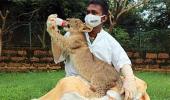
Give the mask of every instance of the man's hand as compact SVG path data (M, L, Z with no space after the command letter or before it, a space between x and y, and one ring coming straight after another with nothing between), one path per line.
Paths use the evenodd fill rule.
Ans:
M132 69L130 65L124 65L121 70L122 73L125 78L123 81L123 86L125 94L125 96L124 100L132 100L135 96L137 92L137 88L136 85L135 80Z
M136 84L134 79L131 79L125 78L123 82L123 89L124 87L125 96L124 100L132 100L135 96L137 92Z
M57 14L53 14L49 15L49 16L47 20L47 31L52 38L54 38L55 34L51 34L54 33L51 31L56 31L57 33L58 29L57 26L62 26L63 27L68 26L68 22L60 18L58 18Z
M47 31L51 37L52 38L54 38L55 37L52 31L56 30L56 22L57 14L52 14L48 17L47 21L46 25L47 23Z

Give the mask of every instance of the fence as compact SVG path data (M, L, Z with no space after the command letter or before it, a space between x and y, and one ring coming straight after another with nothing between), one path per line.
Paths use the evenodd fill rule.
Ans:
M32 21L30 22L20 22L18 23L9 30L3 37L3 41L5 41L3 44L3 48L31 48L29 49L36 48L41 48L45 49L46 48L50 48L51 43L50 42L51 39L46 31L46 23L44 22L40 22ZM143 52L150 51L158 52L161 51L165 51L170 52L169 47L170 49L170 44L169 46L170 40L170 30L166 31L158 30L151 30L153 31L145 32L140 32L134 33L134 37L129 38L129 41L122 44L121 41L121 39L118 39L121 44L125 49L130 50L134 50ZM11 41L6 41L6 40L10 40ZM12 32L12 34L9 33ZM165 33L167 34L164 34Z
M3 48L31 48L29 49L36 48L46 48L50 47L50 38L47 33L46 30L46 26L45 22L43 23L44 22L39 23L41 22L16 22L18 23L14 25L16 26L12 26L6 33L3 33L6 35L3 35Z

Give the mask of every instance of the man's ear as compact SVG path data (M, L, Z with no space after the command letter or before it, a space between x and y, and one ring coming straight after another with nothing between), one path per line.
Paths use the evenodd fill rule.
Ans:
M84 25L84 26L82 30L82 32L91 32L93 28L85 24Z
M107 21L108 17L107 15L104 15L101 19L103 23Z

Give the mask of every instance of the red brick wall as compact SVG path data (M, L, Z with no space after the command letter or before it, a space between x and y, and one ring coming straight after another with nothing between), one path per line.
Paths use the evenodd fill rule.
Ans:
M131 60L133 65L133 68L137 70L142 69L146 70L147 69L155 71L157 70L160 71L158 70L163 71L170 71L170 53L162 52L155 53L153 52L140 53L138 52L127 52L127 53Z
M51 50L36 50L38 49L33 50L25 49L20 50L16 50L12 49L14 50L3 50L2 52L2 56L0 56L0 69L1 73L3 71L27 71L48 70L55 70L60 69L63 64L54 64L54 63ZM151 52L143 53L132 51L127 52L127 53L131 60L133 65L133 67L135 70L148 69L153 69L164 70L166 71L170 69L170 54L165 52L161 52L157 53Z
M11 72L15 71L13 72L20 71L41 71L54 70L61 69L62 64L54 64L53 58L52 56L52 52L49 50L34 50L24 49L22 50L2 50L2 55L0 57L0 72Z

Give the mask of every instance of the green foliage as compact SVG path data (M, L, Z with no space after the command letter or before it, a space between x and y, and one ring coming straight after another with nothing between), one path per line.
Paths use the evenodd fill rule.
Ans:
M115 28L114 31L115 35L114 36L120 43L124 48L132 50L147 51L152 51L156 52L161 51L165 51L169 52L170 50L169 51L170 45L170 29L165 30L161 30L155 29L149 31L143 32L139 32L135 33L133 37L129 37L129 34L123 29L119 28Z
M126 30L119 27L113 29L114 36L119 42L123 47L128 48L130 44L129 41L130 43L130 39L129 34L125 31ZM112 33L112 35L113 35L113 34Z
M29 46L30 40L29 32L28 30L29 26L23 26L20 24L24 24L30 22L31 24L31 31L32 35L31 39L33 45L35 44L36 47L40 47L41 43L45 44L49 46L50 46L50 38L46 32L45 34L45 29L46 27L44 25L48 16L48 15L56 13L62 18L65 19L65 18L74 17L79 18L83 20L84 19L87 3L90 0L79 0L81 1L73 0L7 0L4 0L0 1L0 8L3 12L7 9L9 9L10 13L7 20L7 25L5 26L13 25L13 26L9 28L14 30L14 35L11 44L13 45L12 46L16 47L16 45L25 46ZM169 31L167 27L170 23L170 1L168 0L150 0L150 2L146 5L144 7L140 7L136 9L135 8L126 13L121 16L117 23L118 27L113 29L114 33L115 33L114 37L118 40L123 47L130 49L145 50L160 51L164 50L169 51L170 45ZM117 7L118 5L111 0L109 0L110 7ZM144 18L142 14L141 13L145 11L148 11L148 18ZM20 27L15 30L12 28L18 25L20 25L23 27ZM128 0L128 4L134 1L135 0ZM39 41L40 39L36 36L42 37L41 42ZM62 33L65 33L65 31L61 30ZM110 26L106 25L106 29ZM5 46L11 43L8 43L3 46ZM116 13L112 14L115 15Z
M75 0L59 0L62 2L61 5L62 6L63 6L66 18L70 17L74 17L82 19L84 18L87 4L88 0L83 0L79 1Z
M130 10L127 14L126 12L123 16L122 15L118 21L118 26L122 27L124 30L125 28L128 33L130 37L133 36L133 35L137 30L138 32L143 23L143 21L139 14L136 12L140 12L139 11L138 9L132 9L134 10Z
M88 0L79 1L75 0L12 0L11 3L1 7L0 8L5 9L9 9L10 13L9 17L8 18L7 26L9 26L13 29L14 33L15 33L12 39L12 46L15 46L16 48L17 43L21 45L26 47L30 46L30 39L32 44L32 47L38 47L47 48L50 47L50 38L47 33L46 30L46 25L43 25L46 23L47 17L51 14L55 14L57 13L59 17L64 19L67 18L72 17L76 17L82 19L84 18L85 14L86 5L88 1ZM29 23L32 25L30 26L26 25L28 26L26 26L22 24L27 24ZM14 29L12 27L19 26L21 26ZM32 30L27 30L30 28ZM30 34L32 34L31 36L30 38ZM3 5L4 4L0 4L1 5ZM17 42L20 41L22 42ZM7 45L9 44L8 42Z
M132 47L133 47L139 50L143 50L156 51L170 51L169 49L170 47L170 30L166 29L168 30L160 30L154 29L146 32L142 32L136 33L131 42L132 43Z
M17 12L14 14L18 15L22 14L23 15L19 17L24 17L21 19L27 20L31 17L34 17L42 21L46 21L48 15L56 13L62 18L75 17L83 19L82 18L84 17L86 5L88 1L88 0L81 1L73 0L14 0L12 4L13 4L13 8L14 7L17 9L12 9L11 8L12 12ZM35 10L39 10L36 12L31 12ZM14 10L18 9L17 10L17 11ZM12 7L11 5L10 8Z
M170 24L169 10L170 4L169 5L169 0L150 0L150 2L144 7L143 11L148 11L147 16L148 14L148 18L145 19L145 20L147 24L148 25L144 28L148 30L157 29L166 29L168 25L169 24Z
M166 29L168 30L158 30L158 32L154 34L153 35L153 36L150 41L152 43L154 44L152 45L160 45L160 47L167 51L170 51L169 49L170 47L170 29Z

